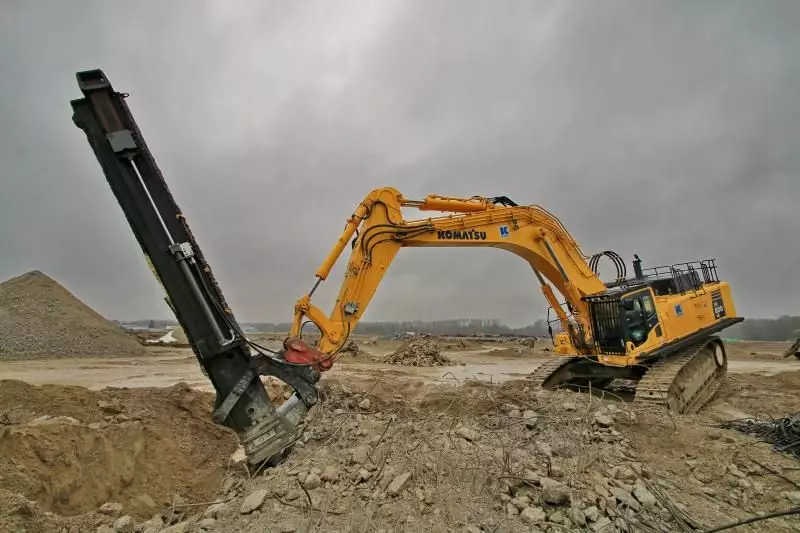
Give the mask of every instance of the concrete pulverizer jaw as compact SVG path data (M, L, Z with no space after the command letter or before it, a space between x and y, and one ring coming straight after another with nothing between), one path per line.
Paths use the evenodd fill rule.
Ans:
M308 411L318 398L315 386L320 373L309 365L299 365L270 356L251 356L251 343L243 333L226 300L199 245L175 200L126 102L127 94L116 92L102 70L77 72L77 83L84 97L72 101L73 121L84 133L110 188L121 208L152 272L165 291L167 304L184 330L198 362L216 390L217 398L213 420L234 430L243 446L250 467L279 461L295 441ZM258 375L274 376L292 386L296 393L276 409Z

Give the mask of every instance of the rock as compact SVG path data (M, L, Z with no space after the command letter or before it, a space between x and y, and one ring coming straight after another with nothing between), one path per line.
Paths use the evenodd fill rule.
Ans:
M464 426L460 426L456 431L456 435L470 442L477 441L479 438L479 433L472 429Z
M544 522L546 519L546 515L543 509L539 507L526 507L520 514L522 521L527 524L530 525L540 522Z
M532 410L525 410L522 415L525 422L525 426L527 429L531 429L535 428L538 420L538 416L536 412Z
M350 457L350 461L352 464L363 465L369 461L369 449L365 446L358 446L352 450Z
M123 508L122 504L115 502L107 502L102 505L97 511L103 514L110 516L117 517L122 513Z
M633 489L633 495L642 505L649 506L654 506L657 502L657 501L654 495L642 485L635 485Z
M188 521L184 521L179 523L163 529L160 533L187 533L190 529L191 523Z
M161 515L155 515L154 517L142 524L142 533L158 533L164 527L164 522Z
M116 400L106 401L102 400L98 400L97 405L103 412L114 415L122 413L123 409L119 402Z
M479 527L472 525L468 525L465 530L466 533L482 533L482 531Z
M216 520L213 518L205 518L198 522L198 527L203 530L208 530L213 529L216 525Z
M614 497L621 503L632 509L633 511L638 512L641 507L638 501L632 497L630 493L625 490L618 487L612 487L611 491Z
M752 488L752 484L748 480L743 478L739 478L738 480L737 478L737 486L740 488L744 489L748 489Z
M203 514L203 518L219 518L223 515L227 508L226 503L219 502L212 505L207 508Z
M307 490L312 490L317 488L321 486L322 482L319 476L314 473L310 473L305 479L303 485Z
M338 481L339 477L339 473L337 467L332 465L328 465L324 470L321 475L321 480L328 482L334 482Z
M96 529L96 533L115 533L114 529L111 527L107 525L101 525Z
M116 533L133 533L135 529L135 524L134 520L131 516L125 515L117 519L113 524L113 528Z
M547 442L541 441L536 441L535 444L536 450L540 453L550 458L554 457L551 445Z
M360 468L358 472L358 478L359 482L361 482L369 480L372 476L372 472L364 468Z
M510 516L515 516L519 514L519 510L516 506L509 502L506 506L506 513Z
M294 533L297 531L297 527L294 525L289 523L285 523L280 526L280 532L283 533Z
M563 524L566 520L566 518L563 512L559 510L557 510L548 517L548 521L554 523L559 524Z
M371 407L371 403L369 399L368 398L364 398L359 402L358 407L363 410L369 410Z
M412 476L412 472L404 472L393 479L387 488L387 492L390 496L397 497L407 485L410 480Z
M738 478L742 478L742 479L747 477L745 473L740 471L737 465L733 463L732 463L727 466L727 471L732 475Z
M795 505L800 505L800 491L788 491L781 493L781 495Z
M267 490L263 489L253 492L245 498L240 509L240 514L249 514L262 506L267 496Z
M522 415L520 410L518 409L512 409L509 413L509 417L514 418L520 418Z
M612 522L607 516L603 516L595 522L590 525L590 529L594 532L606 531L610 531L608 527Z
M578 408L577 407L575 403L571 401L567 401L569 402L563 402L561 406L562 410L567 411L574 411Z
M611 416L600 413L596 413L594 417L594 423L600 427L608 428L614 425L614 420Z
M592 522L596 522L600 516L600 512L597 507L593 505L583 510L583 513L586 519Z
M542 489L542 497L545 502L555 505L559 505L569 503L571 498L569 489L565 484L547 477L541 477L540 482Z
M499 496L500 501L503 503L507 503L511 501L513 499L508 494L502 493Z
M585 527L587 519L584 512L577 507L573 507L567 511L567 515L572 522L579 527Z
M525 502L517 498L510 499L510 503L520 511L524 510L528 506L529 502Z

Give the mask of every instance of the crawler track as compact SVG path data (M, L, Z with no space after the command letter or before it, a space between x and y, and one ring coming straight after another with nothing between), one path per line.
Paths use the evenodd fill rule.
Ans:
M690 347L652 365L637 385L634 402L666 406L671 412L690 414L696 412L704 406L718 389L727 370L727 358L723 345L715 336Z

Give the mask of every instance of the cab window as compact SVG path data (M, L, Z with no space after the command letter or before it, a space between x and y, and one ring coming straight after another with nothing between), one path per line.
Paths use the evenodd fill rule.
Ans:
M625 297L622 301L624 324L626 332L626 340L630 340L633 344L637 346L645 342L651 329L656 326L658 321L655 306L650 292L641 292Z

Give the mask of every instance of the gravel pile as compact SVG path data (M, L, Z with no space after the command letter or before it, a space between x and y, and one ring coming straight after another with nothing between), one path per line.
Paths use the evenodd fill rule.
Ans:
M7 359L11 358L134 355L143 353L144 349L136 340L82 302L54 280L38 271L33 271L0 283L0 358Z
M450 359L443 355L440 350L439 345L433 339L419 338L405 343L397 350L384 359L385 363L407 366L429 367L436 366L444 366L451 363Z

